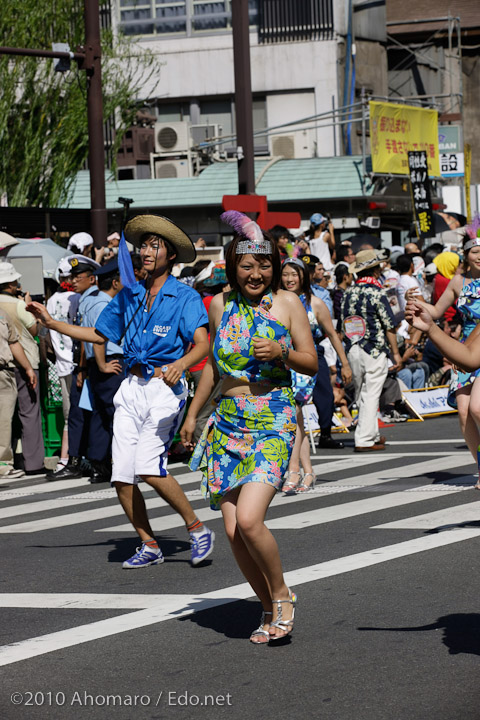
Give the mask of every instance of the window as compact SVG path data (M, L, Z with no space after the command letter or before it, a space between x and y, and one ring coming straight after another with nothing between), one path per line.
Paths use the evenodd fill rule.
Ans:
M120 25L125 35L158 35L177 34L189 36L199 33L207 34L231 28L231 5L234 0L210 0L206 2L194 0L120 0ZM258 9L258 0L249 0L249 16L251 25L257 25Z

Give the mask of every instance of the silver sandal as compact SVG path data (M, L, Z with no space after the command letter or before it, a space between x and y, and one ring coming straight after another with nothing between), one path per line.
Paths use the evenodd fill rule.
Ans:
M300 485L297 490L298 493L308 492L313 490L316 482L316 475L313 473L305 473L303 477L302 483ZM311 477L311 482L307 485L305 481L307 477Z
M289 635L293 629L294 624L295 610L297 599L297 595L289 589L289 600L273 600L273 604L277 606L277 619L270 624L270 628L275 627L285 632L286 634L282 636L276 636L269 634L269 638L270 642L283 639ZM292 606L292 616L290 620L282 620L282 603L290 603Z
M270 638L269 631L264 630L265 620L265 615L272 615L272 612L268 611L262 611L261 619L259 627L253 631L250 637L250 642L260 645L263 644L268 644L268 641ZM254 637L267 637L267 642L255 642Z
M300 481L301 479L301 471L288 471L285 475L285 481L282 487L282 492L285 492L287 494L296 494L297 490L301 485ZM292 482L291 477L293 475L297 475L298 479L296 483Z

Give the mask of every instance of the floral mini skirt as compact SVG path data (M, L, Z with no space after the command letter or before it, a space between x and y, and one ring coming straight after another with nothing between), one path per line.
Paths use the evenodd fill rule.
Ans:
M289 386L264 395L243 395L232 397L222 396L216 409L210 417L196 446L189 465L192 470L200 469L203 473L201 487L203 496L210 499L210 506L214 509L220 509L220 501L230 491L248 482L260 482L278 489L281 485L283 476L288 466L295 439L296 425L294 395Z

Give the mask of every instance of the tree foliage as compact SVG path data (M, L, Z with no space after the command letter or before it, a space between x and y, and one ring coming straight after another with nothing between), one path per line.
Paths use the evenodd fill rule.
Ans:
M84 166L88 153L88 133L86 100L87 82L86 74L73 60L67 73L55 72L53 60L16 56L0 55L0 193L7 192L9 206L56 207L66 197L77 172ZM53 42L66 42L73 51L85 43L84 10L82 0L8 0L3 0L0 15L0 45L6 47L51 49ZM117 147L125 131L131 124L139 103L136 96L138 75L145 73L159 77L159 63L151 53L141 49L131 40L123 36L115 37L111 30L102 30L103 118L113 117L115 121L115 142Z

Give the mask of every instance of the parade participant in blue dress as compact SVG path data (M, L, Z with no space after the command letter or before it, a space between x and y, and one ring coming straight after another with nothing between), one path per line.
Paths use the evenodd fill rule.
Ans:
M445 291L434 305L422 303L434 320L440 319L448 308L456 302L458 308L464 319L461 341L465 342L480 322L480 237L476 234L480 232L480 216L476 216L472 224L466 227L463 248L464 259L463 274L456 274L449 283ZM480 369L476 367L473 371L465 372L460 369L453 373L447 403L457 408L460 427L468 447L476 463L480 468L480 459L478 455L480 443L479 427L480 423ZM476 488L480 490L480 480L476 483ZM408 292L406 297L411 297L412 293Z
M196 255L192 241L180 228L166 218L152 215L136 216L125 228L125 238L139 248L148 278L136 283L130 263L131 280L124 287L111 301L98 318L95 328L79 328L52 320L42 305L33 302L31 309L46 326L75 338L98 344L108 341L118 344L123 340L124 362L127 374L114 398L115 407L112 452L112 480L125 513L139 535L142 544L134 555L122 564L125 569L139 568L163 562L163 555L154 536L147 514L144 499L137 485L139 476L182 516L190 536L192 547L191 561L195 566L209 556L213 548L214 534L199 521L180 486L167 470L168 450L181 422L187 394L184 372L206 355L208 350L207 327L208 319L200 295L194 290L176 280L170 273L174 262L192 262Z
M309 443L304 427L303 406L307 404L314 394L318 378L318 373L322 373L324 378L323 386L326 390L317 400L317 404L333 404L333 390L330 379L330 373L319 344L325 337L329 338L342 364L342 378L345 384L351 383L352 374L341 341L334 328L328 308L322 300L312 295L309 272L303 260L291 258L283 262L282 271L282 287L286 290L293 292L299 297L307 313L313 340L318 354L318 370L314 377L293 372L293 384L296 403L297 433L283 490L288 494L308 491L313 488L316 480L311 461ZM300 462L304 472L302 480L300 471Z
M215 295L209 310L211 341L210 354L181 432L182 442L190 448L198 414L219 376L222 381L222 391L217 408L209 419L191 461L192 469L199 468L204 472L203 493L209 496L211 507L222 511L226 531L237 564L262 603L263 613L260 627L251 634L251 642L258 644L280 639L292 631L296 596L285 584L277 543L264 523L267 509L282 481L282 476L287 467L295 432L295 407L289 368L313 375L316 371L316 355L306 314L298 298L279 289L281 268L278 249L253 221L240 213L230 211L222 215L222 219L233 226L237 234L227 250L226 271L232 292Z

